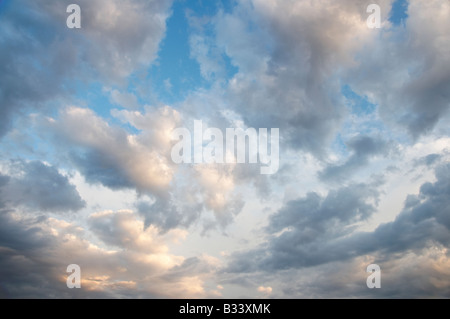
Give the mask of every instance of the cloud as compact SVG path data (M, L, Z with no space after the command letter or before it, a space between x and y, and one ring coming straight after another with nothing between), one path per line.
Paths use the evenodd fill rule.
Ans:
M0 174L0 190L6 185L7 185L11 177ZM4 208L5 207L4 198L2 197L0 197L0 209Z
M110 1L105 0L93 1L82 0L77 3L81 7L82 27L78 30L67 29L65 25L67 16L66 9L71 1L39 1L33 5L33 11L37 13L43 12L52 25L59 26L56 33L47 34L51 40L57 41L56 37L61 36L79 46L75 51L78 58L75 62L83 66L93 67L94 75L100 76L102 80L112 83L119 83L140 67L147 67L156 59L160 41L164 37L166 28L165 21L169 14L172 1L154 1L132 0L120 1L116 0ZM50 23L42 20L46 26Z
M165 21L169 14L171 1L108 1L104 0L94 1L77 1L81 8L82 20L82 28L76 30L66 28L66 8L72 1L36 1L30 3L20 0L13 2L5 8L0 21L2 44L0 74L0 138L11 129L14 118L29 110L44 110L53 101L65 98L72 93L67 88L72 81L103 81L107 84L122 85L128 76L142 67L148 66L155 60L159 44L165 33Z
M173 187L168 197L158 198L154 202L144 201L137 202L137 210L144 216L146 225L157 225L160 230L165 231L175 227L188 227L201 220L203 221L203 233L207 232L218 227L224 229L233 222L235 216L239 214L243 208L244 202L241 195L235 191L235 181L233 169L229 167L224 167L220 165L213 165L201 164L179 169L173 183Z
M68 177L60 174L56 168L37 161L26 162L22 161L12 161L8 166L9 176L2 176L0 186L0 195L4 202L13 207L21 206L25 206L32 210L51 212L64 213L68 211L77 211L83 208L86 204L79 194L74 185L70 183Z
M89 220L94 231L105 244L114 246L114 250L103 249L101 243L92 241L92 236L87 236L85 229L76 224L53 218L23 218L8 212L0 212L0 262L1 296L5 298L27 297L32 298L118 298L130 297L141 298L147 297L160 298L202 297L215 296L215 291L207 288L206 284L217 267L217 262L213 257L204 256L192 259L188 259L171 254L166 243L184 237L184 231L177 230L160 238L153 229L144 230L142 221L130 211L96 213L92 215ZM81 268L81 289L67 289L66 284L66 266L73 263L78 264Z
M134 113L137 122L136 126L140 129L139 123L146 121L146 134L138 135L129 134L123 129L117 126L111 126L103 119L99 117L90 109L70 107L61 111L58 120L50 119L45 123L65 150L69 144L69 158L85 177L88 182L99 183L114 189L123 188L134 188L141 192L148 192L160 195L167 191L174 172L173 165L168 155L170 151L170 132L176 125L178 116L176 111L169 108L164 108L150 112L144 116L140 113Z
M139 109L139 104L136 96L132 93L124 92L120 92L117 90L111 90L110 93L110 102L114 104L128 109L135 110Z
M220 167L220 165L204 165L196 168L195 174L200 186L203 197L203 201L206 208L213 211L218 222L223 226L228 225L232 220L233 216L240 212L244 204L239 195L233 194L235 183L232 169Z
M342 181L349 178L354 173L366 165L371 158L378 156L387 156L393 148L392 142L388 142L379 137L374 137L359 135L347 142L347 146L353 153L344 164L332 164L328 166L318 174L322 181Z
M379 194L374 186L365 184L355 184L329 192L327 196L323 197L316 193L309 193L304 197L296 200L290 201L276 213L270 216L266 231L270 235L267 242L252 250L236 253L229 266L229 271L236 272L247 272L262 269L267 271L314 266L334 260L349 257L332 247L341 238L346 238L354 229L353 224L368 219L376 210L376 204Z
M174 143L170 136L174 128L183 126L181 115L175 110L167 106L157 109L146 107L144 111L112 110L113 116L138 130L137 134L130 134L123 127L109 125L105 120L97 116L92 110L78 107L70 107L62 110L57 119L49 118L42 123L44 130L51 132L52 138L63 152L89 183L99 183L112 189L120 189L125 188L134 189L141 195L149 195L151 200L139 200L136 204L137 209L145 218L145 226L155 225L164 232L177 227L188 227L205 215L208 220L205 224L205 231L216 227L225 228L242 209L243 201L239 193L234 190L236 180L233 165L196 165L176 166L171 159L171 148Z
M375 210L375 204L379 194L373 186L364 184L357 184L330 191L325 199L316 193L310 193L304 198L288 202L286 206L277 213L271 216L268 229L271 233L275 233L288 227L292 227L299 231L299 233L303 233L304 241L307 242L307 239L317 237L312 233L325 234L338 234L343 231L341 227L329 227L339 225L344 226L354 222L367 219Z
M393 128L398 126L407 130L414 139L431 132L436 125L448 112L450 105L449 101L450 83L449 51L450 36L444 30L448 29L450 23L448 18L450 5L448 1L437 0L425 2L418 0L410 0L408 8L408 17L403 28L401 25L387 29L374 41L358 53L361 58L356 66L348 70L346 79L359 94L371 97L372 103L379 104L380 114L385 122L390 123Z
M279 127L281 135L288 146L321 154L338 129L345 114L345 109L340 96L339 70L354 65L352 55L370 38L366 24L366 8L358 1L344 1L334 2L324 0L313 4L308 1L287 2L283 1L245 1L238 4L230 14L220 13L216 18L217 45L224 50L239 71L230 81L226 95L230 106L242 116L249 127ZM383 1L380 5L386 10L390 1Z
M375 211L374 201L377 197L377 193L367 185L355 185L350 188L330 192L325 199L316 194L310 194L305 198L290 202L278 212L271 216L267 231L271 235L266 243L257 249L235 254L229 266L229 272L246 272L258 270L270 271L286 269L299 269L310 266L316 266L338 261L345 261L371 254L378 254L387 260L396 254L419 253L423 250L438 247L448 248L450 241L449 197L450 164L445 164L436 168L436 182L423 184L418 195L409 195L405 202L404 208L394 221L380 225L372 232L358 232L351 228L352 224L369 216Z
M375 230L368 232L359 231L354 225L374 212L377 195L372 194L369 186L359 185L329 193L325 198L314 193L298 200L289 202L281 209L270 217L267 229L267 241L254 249L232 253L229 265L221 273L224 283L241 285L247 288L246 280L256 281L263 280L277 292L273 298L421 298L428 297L445 298L450 289L448 278L448 266L450 262L448 251L450 243L449 195L450 165L446 163L440 165L435 169L436 181L432 183L424 183L417 195L410 195L406 198L403 209L393 221L378 226ZM365 282L367 277L366 266L373 263L380 265L382 273L382 289L367 289Z
M158 226L161 231L165 232L176 227L188 227L199 219L203 211L203 205L197 201L192 202L193 197L188 196L191 201L189 204L181 205L181 209L177 204L178 203L174 198L163 200L158 199L154 202L141 201L136 204L139 213L145 218L145 226L155 225Z
M404 209L393 222L381 225L375 230L373 234L363 235L368 237L373 236L373 242L376 249L392 252L424 248L437 242L447 248L450 243L450 222L449 205L450 185L449 187L450 167L449 163L437 167L435 171L437 181L434 183L426 183L421 186L419 195L409 195L406 200ZM371 245L367 245L367 249L373 248Z
M161 240L158 236L158 230L154 227L150 227L144 228L144 222L136 218L132 211L123 210L118 212L106 211L93 214L90 216L88 222L93 233L99 237L106 244L125 249L148 253L163 253L167 251L167 247L161 243ZM185 232L175 230L169 235L181 238L185 236ZM173 238L175 241L177 238Z
M419 158L415 160L415 165L416 167L422 165L430 166L434 164L439 161L442 157L442 155L441 154L437 154L433 153L435 154L430 154L423 157Z
M38 226L46 217L22 218L18 224L19 219L12 214L12 212L2 211L0 214L2 228L1 237L1 242L3 247L7 247L10 249L32 252L37 249L46 245L48 240L44 237L39 236L41 230Z

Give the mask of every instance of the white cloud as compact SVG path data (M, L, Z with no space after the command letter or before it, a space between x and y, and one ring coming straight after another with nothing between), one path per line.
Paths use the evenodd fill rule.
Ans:
M125 92L120 92L117 90L110 90L110 100L112 103L125 108L133 110L137 110L139 108L139 104L137 98L133 93Z
M166 133L171 129L163 125L170 122L172 115L176 115L176 110L168 114L162 111L161 116L167 115L169 120L159 122L159 118L152 118L155 123L160 123L157 127L149 129L148 135L143 137L129 134L124 130L118 127L112 127L103 119L95 115L93 110L75 107L70 107L61 111L57 121L50 121L46 123L57 136L57 138L69 143L77 148L81 148L81 153L73 155L71 159L89 182L99 182L113 188L122 188L126 187L135 188L140 191L161 194L168 190L174 171L173 165L166 155L170 150L170 146L159 139L167 139Z

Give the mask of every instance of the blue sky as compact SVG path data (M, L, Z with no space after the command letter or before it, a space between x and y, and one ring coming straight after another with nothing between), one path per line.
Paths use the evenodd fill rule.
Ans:
M356 0L331 1L275 0L206 1L80 0L82 29L68 29L66 7L73 1L0 1L0 252L0 296L10 298L98 297L119 298L408 298L449 296L449 236L450 118L449 1L385 0L377 2L381 10L381 29L368 28L366 7ZM187 128L193 136L194 122L201 120L204 128L215 128L223 132L228 128L279 129L279 167L274 174L260 174L261 163L175 163L171 154L176 141L171 134L177 128ZM66 288L66 266L77 263L82 269L81 289ZM382 289L368 289L366 266L375 263L382 269Z
M406 0L397 0L392 4L392 8L390 12L389 19L394 25L397 25L406 23L406 19L408 18L407 9L408 11L408 1Z

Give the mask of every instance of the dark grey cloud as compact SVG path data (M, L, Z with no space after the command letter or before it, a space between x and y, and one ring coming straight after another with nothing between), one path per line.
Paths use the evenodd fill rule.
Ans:
M406 101L407 109L410 113L406 114L400 119L400 123L406 126L410 133L415 137L417 137L432 130L441 118L446 114L450 108L450 69L446 65L448 61L434 57L434 52L433 57L429 57L430 59L425 66L428 70L424 72L421 76L411 80L408 84L403 87L401 93L401 97ZM450 39L446 38L447 46L450 44Z
M89 241L86 237L92 238L78 224L52 218L25 218L11 212L0 212L0 297L5 298L159 298L163 297L210 296L209 292L203 291L203 283L201 278L206 277L215 269L215 264L202 257L187 259L168 253L164 238L158 237L154 229L144 230L143 223L136 215L129 211L119 211L92 214L89 222L94 234L100 237L104 244L115 246L115 251L110 251L99 248L96 243ZM81 269L81 289L69 289L66 285L67 274L66 269L69 264L78 264Z
M393 222L381 225L371 234L359 235L370 237L365 240L368 243L371 235L373 246L367 244L367 249L372 247L390 252L404 251L408 249L418 249L426 247L436 242L448 248L450 241L450 164L445 164L436 168L435 172L437 181L434 183L426 183L421 186L419 196L409 195L405 202L405 206L403 210Z
M141 201L137 203L138 212L145 218L145 223L146 227L153 225L157 226L163 232L164 232L177 227L187 227L198 220L204 208L202 203L198 203L191 207L183 207L182 211L170 200L157 199L153 204L145 201Z
M286 269L294 267L304 267L317 265L332 260L341 258L339 250L334 250L329 244L347 236L354 230L352 224L368 219L375 211L379 193L374 185L362 184L355 184L336 190L330 191L327 196L323 197L316 193L309 193L303 198L289 202L279 211L271 216L266 230L271 238L260 248L249 252L245 252L232 262L230 268L234 271L249 271L255 267L265 269Z
M443 155L434 153L435 154L430 154L415 160L414 163L415 167L423 165L428 166L432 166L432 165L437 163L442 157L442 156Z
M49 297L57 298L62 295L63 290L58 288L60 285L57 279L51 272L55 269L55 265L43 255L50 247L54 247L57 243L55 237L43 231L41 222L45 222L45 218L13 218L10 213L0 212L0 296L3 298L40 298ZM61 275L66 270L61 269Z
M373 213L375 206L371 201L378 196L371 193L370 187L359 185L339 191L330 192L326 197L310 194L298 200L289 202L270 218L267 230L268 240L257 248L233 254L229 265L221 273L224 282L238 284L250 279L255 282L269 282L276 293L273 297L286 298L428 298L447 298L450 291L450 282L448 275L450 236L450 164L446 163L435 168L436 182L423 184L418 195L409 195L405 201L403 209L394 221L379 225L373 232L365 232L355 231L351 225ZM382 271L382 289L367 289L365 282L368 275L365 268L372 263L380 264Z
M24 205L30 209L45 212L56 212L63 213L69 211L75 211L79 210L85 206L85 202L80 196L74 185L71 184L68 177L61 175L55 167L46 165L39 161L23 162L25 161L12 161L9 167L13 175L7 178L2 177L3 185L0 185L0 195L4 202L13 207Z
M302 233L307 233L309 229L322 234L329 231L333 232L342 230L335 227L329 227L337 224L346 225L350 223L367 219L375 210L373 201L376 200L379 194L375 188L365 184L358 184L330 191L325 199L316 193L310 193L304 198L288 202L279 212L271 216L269 223L268 229L272 234L280 231L287 227L292 227ZM312 234L312 238L317 237Z
M5 186L9 181L10 180L9 176L7 176L0 174L0 194L1 194L1 190L3 186ZM1 196L0 197L0 209L3 209L5 207L6 203L4 202L4 198Z
M85 178L87 182L92 184L99 183L112 189L133 188L133 184L120 166L118 160L105 153L95 149L86 149L78 153L70 151L69 156L73 164Z
M15 250L31 252L36 249L38 249L48 244L51 239L39 236L42 230L37 224L45 220L45 216L24 219L20 219L20 223L11 216L10 212L4 211L0 213L0 217L2 228L0 235L1 246Z
M342 181L352 176L359 169L363 168L373 158L377 156L388 156L390 152L394 149L393 143L386 141L380 137L374 137L362 135L358 135L346 143L349 150L353 153L345 163L337 165L330 165L320 172L319 173L319 178L324 181Z
M140 192L162 196L166 194L174 171L174 165L170 158L170 137L161 133L168 129L165 125L171 125L175 126L176 120L173 109L168 108L158 109L144 114L138 113L133 114L146 125L143 133L137 135L129 134L126 129L117 125L111 125L104 119L95 114L91 109L75 107L69 107L61 111L57 120L43 121L42 128L57 147L62 161L68 161L80 171L89 183L100 183L112 189L133 188ZM145 121L141 120L145 116Z
M172 268L164 275L164 279L175 283L182 278L193 274L200 273L211 273L216 270L217 266L216 265L207 263L199 257L191 257L185 259L182 264L179 265Z
M68 289L65 280L60 280L67 277L66 267L70 264L77 263L82 267L82 272L93 265L98 265L97 258L102 258L107 263L112 261L108 255L99 256L89 253L86 246L82 251L87 255L82 258L76 256L80 251L79 247L70 246L60 249L68 239L63 239L68 232L63 231L60 237L48 231L49 221L46 217L30 218L19 218L8 213L0 212L0 298L111 298L115 296L113 290L100 292L87 289Z
M421 250L438 245L450 247L450 163L436 168L436 183L423 183L418 196L408 196L403 210L394 221L379 226L372 232L352 232L351 224L369 216L376 209L372 200L376 200L377 192L363 185L358 185L335 192L330 192L327 197L323 198L316 194L311 194L299 200L290 202L276 214L272 215L268 229L269 235L284 230L280 235L272 235L266 243L257 249L236 254L228 270L233 271L275 270L315 266L335 261L342 261L369 254L377 253L387 256Z
M74 61L74 53L63 46L57 47L51 46L56 34L51 30L57 30L56 21L47 14L34 9L34 3L24 3L19 0L8 5L1 14L0 26L2 41L2 49L0 53L0 58L3 62L0 66L0 136L2 136L11 128L13 115L17 115L21 112L30 108L42 107L42 103L59 95L62 90L62 79L61 75L67 73ZM28 11L24 9L31 7Z

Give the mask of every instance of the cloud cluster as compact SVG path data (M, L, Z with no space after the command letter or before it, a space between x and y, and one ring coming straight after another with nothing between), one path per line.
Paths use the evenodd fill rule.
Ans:
M339 240L345 238L352 232L354 223L367 219L374 212L377 199L379 194L373 185L357 184L329 192L327 196L323 197L316 193L309 193L303 198L291 201L270 217L267 231L272 237L267 242L257 249L237 254L237 258L230 264L230 271L245 272L260 268L265 270L274 269L286 269L294 267L302 267L318 265L330 261L347 257L336 250ZM253 258L248 258L249 254Z
M403 210L394 221L379 225L373 232L355 231L352 226L356 222L369 216L375 211L377 193L367 185L355 185L348 189L333 190L324 198L316 194L310 194L304 198L287 203L281 210L272 215L267 231L269 235L267 242L256 249L236 253L228 267L227 272L234 273L250 273L258 271L271 272L284 269L292 270L315 266L323 267L340 261L343 267L348 267L359 259L363 260L370 256L382 266L386 265L388 269L396 267L395 273L390 273L394 280L402 281L403 285L398 292L392 284L389 293L383 295L421 296L426 289L422 286L435 286L433 290L440 295L449 289L447 280L443 280L441 289L437 289L437 281L447 278L445 269L435 269L434 263L445 265L449 263L448 250L450 243L450 201L450 167L448 163L436 167L436 182L422 184L419 195L409 195L405 201ZM399 267L414 255L426 255L436 251L431 261L422 256L420 267L426 272L434 273L432 277L426 279L422 273L414 271L414 275L420 277L423 283L412 287L406 278L393 277L401 275Z
M68 177L61 175L55 167L50 166L38 161L27 162L21 161L13 161L6 165L8 175L0 175L0 197L3 202L12 207L22 206L34 211L62 213L73 211L77 211L84 207L86 203L79 195L74 185L70 183Z
M321 154L338 129L346 110L339 96L340 90L339 72L342 68L351 67L355 62L351 56L371 37L365 22L366 14L364 3L351 0L339 2L324 0L319 2L299 1L292 2L282 1L242 1L236 6L231 14L221 13L216 19L216 29L218 46L224 50L239 71L229 82L227 96L233 109L242 115L249 127L280 127L282 135L289 146ZM387 10L390 1L382 1L380 5Z
M157 235L157 231L153 228L144 229L144 223L131 211L93 213L89 219L89 227L101 242L96 242L88 238L86 229L76 224L53 218L40 218L26 219L7 212L0 212L0 249L2 257L0 261L1 297L54 298L121 298L125 297L146 298L187 298L217 296L217 291L207 289L205 285L217 267L217 260L206 255L189 259L169 253L166 242L177 241L185 237L186 231L174 230L163 238ZM81 267L81 289L66 289L66 267L74 263Z
M137 136L128 133L122 128L115 126L110 126L105 120L98 116L90 109L75 107L71 107L61 111L57 120L49 119L46 125L53 130L55 137L63 143L71 145L69 152L69 158L84 176L88 182L98 182L112 188L135 188L140 191L146 191L160 194L166 191L172 178L173 170L170 159L165 156L170 150L170 131L177 126L177 112L167 108L147 114L145 118L135 115L137 121L146 126L147 134Z
M101 81L106 84L122 85L126 78L141 67L149 66L156 58L159 44L165 33L165 19L168 18L171 1L144 1L140 0L110 1L103 0L93 1L78 1L82 11L82 29L67 29L66 24L66 8L72 1L35 1L31 3L19 0L7 6L1 14L0 25L2 42L0 74L0 137L9 131L15 116L26 110L44 109L50 102L61 99L71 93L67 89L73 81L86 82Z
M177 179L173 182L176 186L170 193L169 197L157 198L155 202L141 201L137 203L138 210L145 218L146 225L152 224L157 225L162 231L166 231L172 228L181 226L188 227L202 220L203 227L203 233L215 228L224 229L233 221L235 216L240 213L243 207L244 203L242 196L234 190L236 184L233 170L219 165L200 165L189 169L184 169L177 174Z
M370 159L377 156L387 156L393 148L392 142L388 142L379 137L363 136L360 135L353 138L347 142L347 146L353 153L344 164L331 164L318 174L320 178L325 181L329 180L341 182L346 179L351 177L352 174L356 172L361 168L368 164Z
M52 118L46 119L43 124L46 130L50 129L52 138L63 154L62 159L71 162L84 177L88 183L99 183L112 189L135 189L139 195L149 196L151 200L143 199L136 203L137 210L144 216L146 227L156 224L162 232L178 227L187 227L198 221L206 213L212 213L212 217L207 214L205 228L224 227L231 223L234 216L240 212L244 202L234 190L236 180L233 166L210 165L176 166L171 159L171 147L176 142L171 139L171 133L174 128L184 125L180 113L169 106L156 109L147 107L143 112L124 110L113 110L112 113L116 118L137 130L136 134L130 133L122 127L110 124L91 110L86 108L70 107L62 110L56 119Z
M405 128L416 139L433 130L436 125L448 112L450 105L450 69L449 64L450 36L444 30L448 29L450 2L438 0L424 2L419 0L410 0L408 7L408 18L404 27L398 27L385 30L359 53L359 62L355 67L348 70L346 79L359 94L369 96L372 102L379 104L382 117L388 123Z
M0 148L0 297L9 297L367 297L447 297L449 293L450 198L449 131L444 125L450 109L450 1L408 1L408 18L398 25L387 20L394 0L377 1L382 11L382 29L369 29L366 24L368 0L316 1L242 0L212 13L185 11L188 30L183 40L189 48L189 73L195 59L203 87L172 97L179 102L167 106L156 98L156 89L146 85L154 72L160 72L167 91L183 79L167 78L161 62L167 53L173 61L179 57L162 46L172 8L172 0L78 0L82 13L82 29L67 29L66 22L68 1L14 1L3 7L0 16ZM280 171L274 176L262 176L252 164L174 164L171 159L172 130L178 127L192 128L193 120L201 120L210 127L280 128ZM378 263L382 270L382 290L369 290L365 285L367 264ZM66 288L66 266L73 263L82 266L82 290ZM91 199L99 193L100 197L115 196L114 204ZM206 253L219 249L224 249L219 260ZM180 20L170 26L180 28ZM183 58L177 66L185 68Z

